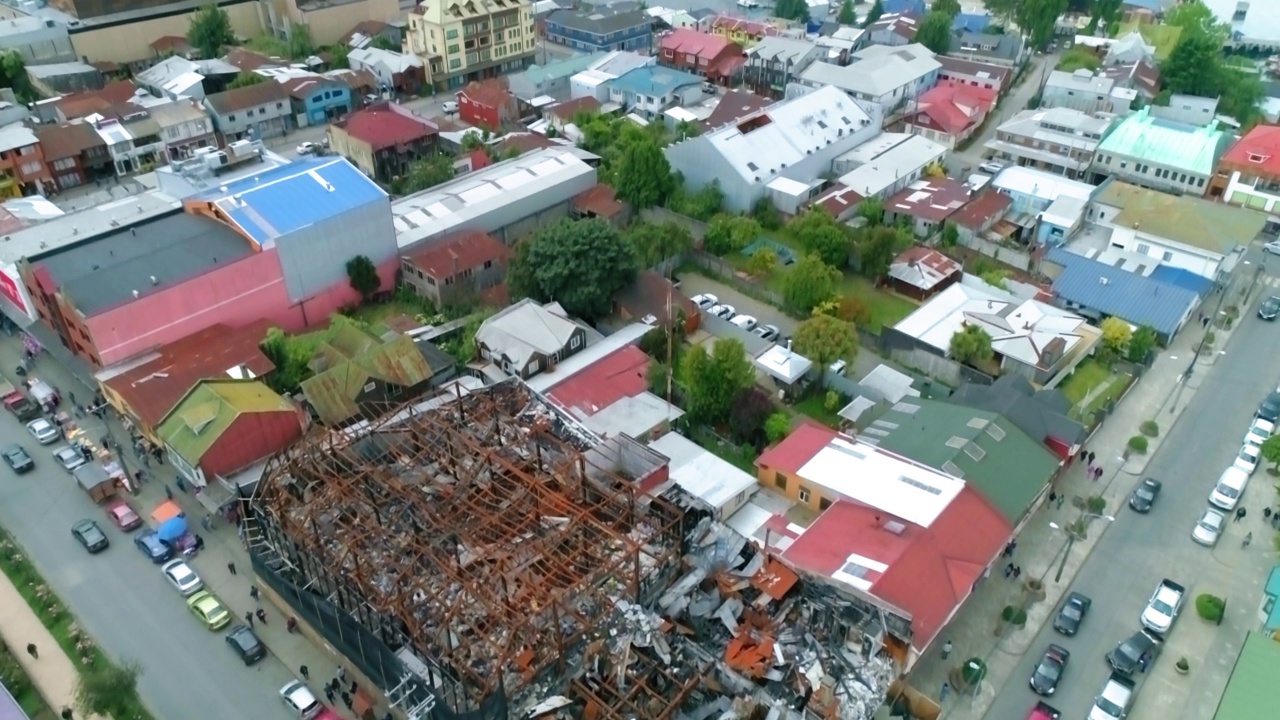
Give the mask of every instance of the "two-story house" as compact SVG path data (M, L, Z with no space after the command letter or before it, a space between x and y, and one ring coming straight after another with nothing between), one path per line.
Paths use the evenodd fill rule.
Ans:
M1012 68L975 61L964 60L944 55L935 57L941 65L938 80L996 90L999 93L1003 94L1009 89L1013 74Z
M1168 192L1202 195L1206 193L1209 180L1214 176L1218 162L1233 141L1233 135L1218 128L1216 120L1204 126L1187 125L1155 117L1148 106L1119 121L1098 145L1091 168L1095 181L1105 177L1113 177L1127 183Z
M368 70L377 77L382 87L403 95L417 95L428 85L426 67L421 58L414 55L394 52L374 47L366 47L351 50L348 55L348 66L354 70Z
M659 66L648 66L635 69L609 82L610 100L621 105L628 111L638 111L643 117L652 118L670 108L696 104L702 100L702 78L690 73Z
M1015 164L1061 174L1073 179L1083 179L1087 176L1099 144L1115 120L1107 115L1094 116L1071 108L1053 108L1044 110L1026 110L1019 112L998 127L994 138L985 143L993 158Z
M585 10L564 9L552 12L545 21L544 36L548 42L586 52L622 50L649 51L652 47L653 19L635 3L620 3L616 6L610 5L598 6Z
M505 0L485 3L480 0L424 0L409 11L406 38L407 51L421 59L424 65L426 82L436 90L456 90L470 82L521 71L533 63L536 50L536 39L531 0Z
M481 358L492 363L510 375L526 379L555 367L560 362L584 349L588 340L585 328L571 320L557 302L543 306L527 298L504 309L484 321L476 333L475 342Z
M746 50L746 63L742 70L744 83L757 94L778 99L784 96L787 85L798 80L808 68L821 64L820 60L826 55L826 49L806 40L775 36L763 37Z
M903 120L906 130L930 139L952 150L972 136L983 123L995 105L998 95L995 90L951 83L940 83L920 95L916 102L904 113Z
M135 172L146 172L168 162L159 124L143 108L133 108L108 116L96 114L86 118L94 127L105 143L114 165L116 174L123 175Z
M777 24L733 17L725 15L715 17L711 25L711 32L738 44L745 49L749 49L767 37L774 37L783 35L783 29Z
M402 280L419 295L429 300L438 308L474 302L479 299L481 293L505 282L510 248L487 233L475 230L467 230L450 235L402 257Z
M180 160L192 156L196 149L203 147L216 146L217 142L212 119L203 107L197 101L189 99L182 99L172 102L153 105L148 108L149 115L158 125L167 161Z
M105 143L90 123L78 122L62 124L43 124L38 127L37 132L45 159L58 190L64 190L115 175L113 165Z
M213 117L215 127L228 142L252 135L252 139L264 139L282 136L293 127L291 100L279 82L265 82L254 85L234 89L208 96L203 104Z
M899 47L876 45L867 47L853 54L849 66L843 67L822 63L811 64L800 76L800 83L812 87L834 86L850 96L873 117L884 119L899 113L926 91L937 84L941 66L932 52L922 45L913 44Z
M1088 113L1103 112L1117 114L1123 114L1128 112L1132 99L1132 91L1125 91L1121 87L1119 93L1112 79L1101 73L1095 75L1090 69L1082 68L1073 72L1059 71L1052 71L1042 87L1040 108L1068 107Z
M922 17L916 14L883 14L877 21L866 27L861 40L863 45L905 46L914 43L915 39Z
M1272 216L1280 215L1280 126L1258 125L1251 130L1221 157L1209 186L1207 197L1265 212ZM1274 232L1280 224L1269 220L1269 229Z
M393 404L403 402L417 396L431 386L433 378L446 369L447 361L433 363L410 337L394 332L378 335L368 329L351 324L342 324L318 348L309 365L314 374L300 383L306 404L321 422L334 428L361 418L367 412L379 412Z
M660 42L659 62L665 66L698 74L713 82L726 83L738 74L745 62L742 46L723 37L688 28L681 28L666 34Z
M461 119L472 126L484 128L492 132L496 132L515 123L518 119L518 104L506 85L505 78L492 78L484 81L471 83L458 93L458 112Z
M15 123L0 129L0 197L19 197L38 193L47 194L56 188L45 160L40 140L32 129L21 123Z
M297 127L324 125L349 113L352 109L351 89L347 84L319 75L282 78L280 82L289 98L292 115Z
M383 102L355 112L328 127L329 150L348 159L369 177L386 186L405 174L412 162L432 155L435 151L439 131L436 125L397 104Z

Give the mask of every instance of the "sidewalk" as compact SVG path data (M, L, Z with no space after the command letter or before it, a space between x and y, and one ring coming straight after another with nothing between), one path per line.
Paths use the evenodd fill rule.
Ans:
M0 634L13 655L22 666L55 716L64 708L75 706L74 698L79 678L77 669L7 576L0 572L0 608L6 608L0 616ZM39 657L34 659L24 650L30 642L36 646ZM100 716L91 715L88 720L106 720ZM86 717L76 711L74 717L79 718Z

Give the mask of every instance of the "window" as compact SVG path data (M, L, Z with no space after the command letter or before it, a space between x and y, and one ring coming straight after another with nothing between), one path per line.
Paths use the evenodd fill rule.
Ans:
M234 114L228 116L228 121L230 122L234 122L236 118Z
M490 260L488 260L484 262L483 268L487 270L491 269L493 262Z
M1202 177L1197 179L1197 187L1203 187L1205 182L1204 178Z
M1170 251L1164 251L1161 259L1165 262L1171 262L1173 259L1173 253Z
M458 59L451 59L449 62L450 69L457 69L461 67L461 61Z
M832 505L832 501L829 499L824 497L820 497L819 502L820 510L826 510Z
M1183 174L1180 174L1179 182L1183 184L1187 183L1187 176L1185 173L1181 173Z
M446 39L450 40L458 38L458 29L451 29L446 32Z
M804 503L808 503L810 500L810 490L802 485L798 491L798 497L800 502Z
M1121 161L1119 166L1121 170L1123 170L1127 169L1127 161Z
M455 43L448 46L447 52L451 54L455 54L459 52L459 45Z
M1144 255L1150 255L1150 246L1140 242L1137 246L1137 252Z
M283 107L283 103L281 102L277 102L276 104L276 108L278 109L282 109Z
M582 346L583 339L581 335L576 334L572 336L569 346L571 350L576 350Z
M781 473L775 473L774 482L775 486L780 489L785 489L787 485L787 481L785 476Z

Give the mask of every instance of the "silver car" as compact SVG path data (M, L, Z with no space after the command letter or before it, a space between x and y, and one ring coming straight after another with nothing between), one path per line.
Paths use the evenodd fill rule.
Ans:
M727 320L734 318L737 314L736 308L728 304L719 304L714 306L707 311L710 315Z
M295 717L301 718L301 720L309 720L319 715L324 708L307 686L301 682L293 681L282 687L279 692L282 701Z
M26 426L29 433L42 445L46 445L51 444L61 438L61 429L44 418L38 418L29 422Z
M192 595L204 587L201 579L191 567L183 559L175 559L164 564L161 569L165 577L180 594L185 597Z
M1198 520L1193 530L1192 537L1195 542L1210 547L1214 546L1218 540L1226 522L1226 515L1213 509L1206 509Z
M86 461L82 452L70 446L63 445L53 450L52 454L56 461L68 472L72 472L77 468L85 464Z
M1263 250L1268 253L1280 255L1280 240L1276 240L1267 243L1263 246Z

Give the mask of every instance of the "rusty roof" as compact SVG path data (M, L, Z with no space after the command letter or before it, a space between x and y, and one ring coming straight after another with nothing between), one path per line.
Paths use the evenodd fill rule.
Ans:
M78 119L97 112L104 113L112 111L115 106L129 102L134 96L138 89L130 79L108 82L102 89L67 95L55 101L55 105L65 120Z
M590 113L599 111L601 104L595 97L589 96L579 98L556 104L548 110L551 114L565 121L572 121L575 116L581 112L586 112Z
M488 234L477 230L464 230L447 236L437 243L405 256L413 265L432 277L438 279L444 279L464 270L477 268L487 262L503 260L510 256L510 249L504 244Z
M410 337L396 333L379 336L369 330L350 324L344 324L334 329L328 340L318 350L310 365L316 374L301 383L308 401L326 424L339 424L357 415L361 411L357 399L365 386L371 379L408 389L426 381L435 373Z
M500 78L491 78L481 81L469 83L459 94L466 97L470 102L492 108L500 108L514 97L509 92L505 82Z
M244 48L237 47L229 50L224 57L223 60L243 71L248 72L265 67L279 67L285 65L285 61L273 58Z
M590 214L605 219L610 219L625 211L627 207L626 203L617 199L613 188L605 184L598 184L574 197L572 201L573 208L581 212Z
M975 230L985 228L994 220L1003 216L1012 204L1012 198L1003 193L988 189L984 191L971 201L952 215L950 220L963 227Z

